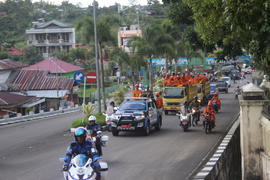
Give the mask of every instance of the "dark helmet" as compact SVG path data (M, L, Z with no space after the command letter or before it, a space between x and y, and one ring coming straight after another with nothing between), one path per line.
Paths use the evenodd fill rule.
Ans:
M85 128L81 127L77 128L76 128L74 132L75 141L77 141L77 137L82 137L86 138L87 132Z
M192 99L197 100L198 98L198 96L194 96L194 98Z

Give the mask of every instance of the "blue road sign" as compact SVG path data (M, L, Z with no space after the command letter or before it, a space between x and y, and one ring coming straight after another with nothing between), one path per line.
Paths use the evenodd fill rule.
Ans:
M76 83L83 83L84 81L84 76L82 72L75 72L74 75L74 79Z

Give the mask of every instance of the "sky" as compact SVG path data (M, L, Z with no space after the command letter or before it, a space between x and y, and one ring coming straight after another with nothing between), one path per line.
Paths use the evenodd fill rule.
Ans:
M130 5L130 1L134 1L138 2L136 4L146 5L147 4L147 0L95 0L99 3L99 7L110 6L115 4L116 2L121 4L122 5ZM80 3L80 7L86 7L93 3L93 0L65 0L66 1L75 5L78 5L76 4ZM57 5L61 4L62 1L65 1L63 0L42 0L48 2L52 2L52 3ZM32 2L38 2L41 0L32 0Z

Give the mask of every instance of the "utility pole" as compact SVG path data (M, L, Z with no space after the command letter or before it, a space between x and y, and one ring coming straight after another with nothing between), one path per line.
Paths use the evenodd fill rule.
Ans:
M96 72L97 86L97 90L98 106L98 112L101 113L101 107L100 90L100 71L99 66L98 51L97 38L96 21L96 1L94 0L93 3L93 11L94 27L94 31L95 47L95 52L96 68Z

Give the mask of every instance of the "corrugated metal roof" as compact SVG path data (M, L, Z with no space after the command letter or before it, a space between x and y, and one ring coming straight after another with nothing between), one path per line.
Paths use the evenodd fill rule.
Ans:
M7 92L0 92L0 106L7 106L23 104L32 100L36 98L32 96L24 96L20 95Z
M47 71L29 70L21 70L13 80L11 84L11 90L16 91L38 90L71 90L73 86L74 80L66 77L49 76Z
M48 71L51 73L66 73L78 71L79 71L84 69L79 66L78 66L65 62L65 61L54 58L48 58L41 61L36 64L24 68L21 70L37 70Z
M7 70L21 68L26 67L27 65L20 62L9 59L2 59L4 60L0 60L0 70Z

